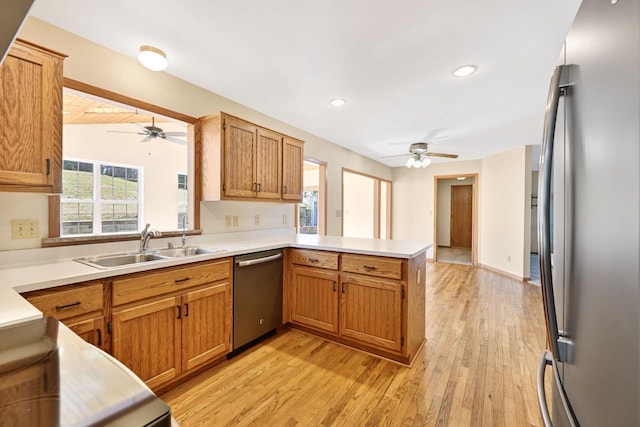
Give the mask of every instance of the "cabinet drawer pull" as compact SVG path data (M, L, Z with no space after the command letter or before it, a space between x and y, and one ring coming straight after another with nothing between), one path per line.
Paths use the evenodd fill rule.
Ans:
M99 328L96 330L98 335L97 345L98 347L102 346L102 332L100 328Z
M191 279L189 278L191 277L186 277L179 279L175 279L175 283L185 282Z
M363 268L370 271L378 269L375 266L363 265Z
M312 263L316 263L320 261L316 258L308 258L308 261Z
M185 312L184 317L188 317L189 313L189 307L188 303L185 303Z
M77 301L72 303L61 305L56 305L54 309L59 310L72 307L75 306L77 306L81 304L81 301Z
M177 319L181 319L182 315L181 317L181 309L182 309L181 305L177 305L179 306L176 306L178 311Z

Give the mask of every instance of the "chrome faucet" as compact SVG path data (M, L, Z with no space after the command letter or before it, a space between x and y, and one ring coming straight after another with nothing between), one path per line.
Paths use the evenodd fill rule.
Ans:
M182 222L183 234L181 238L182 248L186 247L186 245L187 241L191 238L186 236L186 231L187 219L185 215L182 219Z
M149 242L152 237L160 237L163 235L157 230L153 229L149 229L150 225L151 224L147 224L140 234L141 237L140 242L140 246L139 251L142 252L146 251L148 248Z

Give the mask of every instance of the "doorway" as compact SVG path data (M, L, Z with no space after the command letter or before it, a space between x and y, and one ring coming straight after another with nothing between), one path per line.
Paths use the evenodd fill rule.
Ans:
M303 195L302 202L296 205L296 229L298 234L309 234L326 235L326 163L320 161L309 159L305 159L303 165Z
M470 265L477 265L477 174L464 174L455 176L436 176L434 190L435 195L434 248L434 261Z
M391 239L391 182L374 176L364 174L343 168L342 179L342 237L361 237L379 239Z

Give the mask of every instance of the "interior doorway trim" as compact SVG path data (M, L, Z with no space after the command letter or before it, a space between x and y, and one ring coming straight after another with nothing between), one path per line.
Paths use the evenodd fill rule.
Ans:
M472 254L471 259L473 267L478 265L478 183L478 176L477 172L472 174L440 175L434 177L434 230L433 234L434 238L433 253L433 262L437 261L438 224L438 180L444 180L455 179L459 177L473 178L472 191L473 198L472 205Z

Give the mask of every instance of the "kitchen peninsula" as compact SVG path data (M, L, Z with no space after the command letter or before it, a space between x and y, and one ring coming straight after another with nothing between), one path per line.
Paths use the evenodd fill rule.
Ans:
M42 317L42 311L30 304L21 294L28 295L46 290L57 291L68 285L82 289L104 283L105 295L99 314L103 316L107 331L101 331L100 341L110 341L112 306L119 302L111 291L111 282L138 283L148 275L168 274L173 271L199 268L206 273L208 264L224 271L233 263L233 256L266 250L283 248L285 255L283 293L283 323L344 344L407 364L411 363L424 342L425 253L430 245L419 242L288 234L242 240L210 235L197 236L192 242L195 246L222 250L216 252L107 269L98 269L72 260L79 256L135 251L136 242L27 250L5 262L0 271L0 327ZM174 383L173 381L150 381L152 388L161 388ZM231 286L232 278L230 273L206 280L223 280ZM151 246L167 245L167 239L156 239ZM330 328L326 327L327 319L332 319ZM216 362L209 360L199 368ZM222 356L232 350L223 348ZM183 375L177 375L171 380L179 380ZM111 346L102 347L109 351Z

